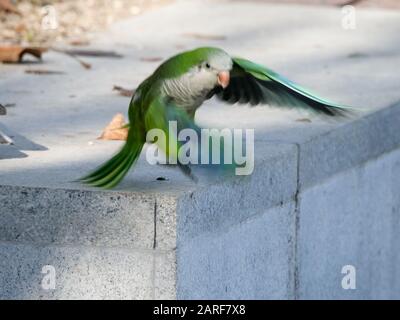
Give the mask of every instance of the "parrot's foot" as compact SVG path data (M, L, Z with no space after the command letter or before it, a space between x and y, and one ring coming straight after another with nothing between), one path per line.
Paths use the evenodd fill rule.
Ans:
M179 163L177 164L160 164L160 163L157 165L164 166L171 166L176 167L176 166L180 169L182 173L193 181L197 183L198 182L198 178L193 174L192 170L189 165L184 165Z

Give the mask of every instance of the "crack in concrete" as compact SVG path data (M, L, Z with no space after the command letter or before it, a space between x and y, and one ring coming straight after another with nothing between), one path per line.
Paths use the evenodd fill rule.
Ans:
M153 249L156 249L157 245L157 199L155 199L154 206L154 228L153 245Z
M300 224L300 208L299 201L300 187L301 189L300 182L300 143L293 143L296 147L297 151L297 164L296 187L296 192L294 196L295 208L295 221L294 244L294 268L293 273L294 285L293 283L294 289L294 299L297 300L299 299L299 277L298 254L298 235Z
M155 254L157 245L157 198L155 198L154 203L154 209L153 214L154 212L154 224L153 243L153 251L152 260L153 258L152 265L152 294L152 299L155 300L156 298L156 277L157 269L156 271L157 265L156 260L157 258Z

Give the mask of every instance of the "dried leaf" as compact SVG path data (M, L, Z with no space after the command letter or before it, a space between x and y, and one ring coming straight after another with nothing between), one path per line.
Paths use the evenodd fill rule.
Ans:
M56 75L65 74L65 72L61 71L52 70L38 69L29 69L24 72L28 74L41 75Z
M6 115L7 114L7 110L6 107L0 104L0 115Z
M21 62L25 54L29 54L37 58L37 59L41 59L42 55L42 53L46 52L48 50L46 48L38 47L34 47L12 46L0 46L0 61L3 62L14 63Z
M161 57L141 57L140 60L146 62L158 62L163 60L163 58Z
M118 91L118 93L122 96L128 97L132 97L135 92L135 89L126 89L120 86L114 85L113 88L114 91Z
M5 11L13 13L18 15L22 15L21 14L20 12L10 0L0 0L0 9L1 9Z
M196 38L194 39L209 40L226 40L226 36L222 35L200 34L202 33L184 33L183 36L187 37Z
M97 139L104 140L127 140L128 132L128 128L124 127L126 124L124 118L124 116L120 113L119 113L114 116L112 120L105 128L103 132L99 138Z

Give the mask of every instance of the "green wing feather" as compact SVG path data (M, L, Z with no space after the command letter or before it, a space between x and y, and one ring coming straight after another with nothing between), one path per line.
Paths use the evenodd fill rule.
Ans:
M224 90L217 91L217 96L224 101L231 103L249 103L253 105L262 104L266 104L285 107L297 107L315 111L318 113L330 116L342 116L356 108L351 107L338 104L327 100L320 97L316 94L296 84L275 72L263 66L247 60L239 58L233 58L233 69L231 73L231 81L229 86Z

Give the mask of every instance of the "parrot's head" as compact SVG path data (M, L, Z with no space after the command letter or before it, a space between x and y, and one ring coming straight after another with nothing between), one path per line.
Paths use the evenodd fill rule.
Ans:
M233 63L232 59L223 49L208 47L204 47L184 52L172 58L160 66L160 69L164 74L167 79L165 82L164 88L169 95L174 98L182 104L197 104L207 97L211 91L217 87L225 88L229 85L230 79L230 73Z
M198 59L200 60L196 67L194 71L194 76L198 82L203 84L208 89L218 86L225 88L229 85L230 77L230 72L232 68L232 59L226 52L221 49L217 48L200 48L195 50L197 54Z
M230 77L230 73L233 63L231 57L224 51L222 49L209 47L203 47L190 51L188 51L180 55L186 63L186 72L178 78L178 85L181 89L180 92L186 92L195 97L203 97L213 89L219 86L225 88L229 85Z

